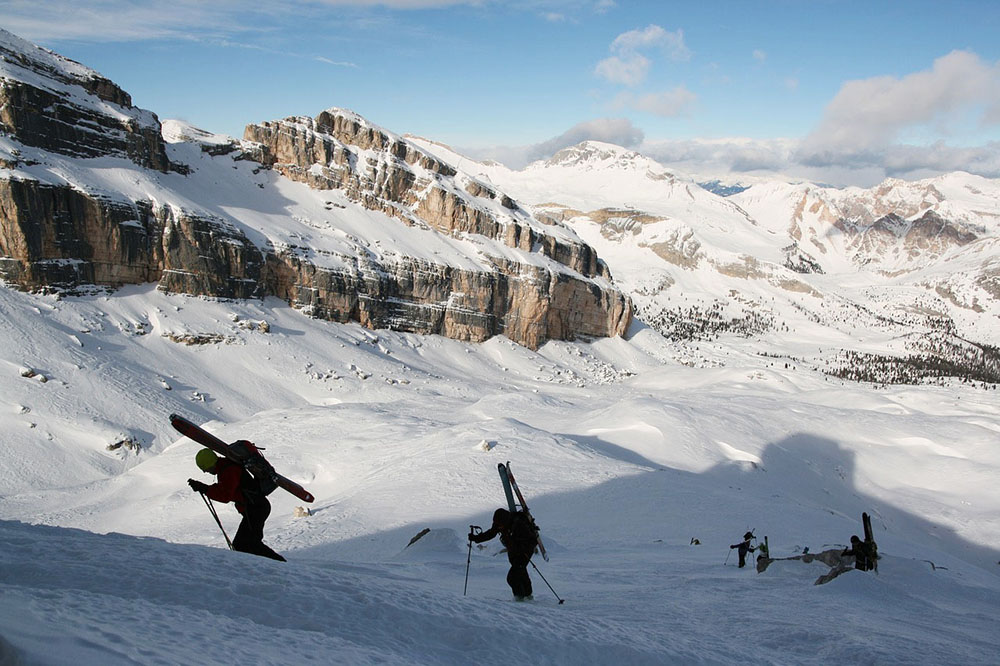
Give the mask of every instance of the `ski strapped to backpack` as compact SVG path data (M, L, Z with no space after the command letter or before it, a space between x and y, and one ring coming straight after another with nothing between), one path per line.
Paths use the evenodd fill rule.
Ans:
M862 517L865 538L864 545L868 551L871 566L877 573L878 567L878 563L877 544L874 540L870 516L867 512L863 512Z
M539 534L539 530L527 506L523 496L510 470L509 460L506 464L500 463L498 465L499 473L504 486L511 512L515 514L517 506L514 501L515 495L520 506L520 510L527 518L536 536L538 549L545 561L549 562L549 557Z
M245 468L259 484L263 495L271 493L276 487L280 487L306 502L313 502L315 497L300 485L276 472L273 467L262 455L259 448L247 440L241 440L228 444L185 418L176 414L170 414L170 421L173 427L184 435Z
M506 466L502 463L498 463L498 470L503 486L504 491L508 504L508 509L512 514L517 511L510 480Z

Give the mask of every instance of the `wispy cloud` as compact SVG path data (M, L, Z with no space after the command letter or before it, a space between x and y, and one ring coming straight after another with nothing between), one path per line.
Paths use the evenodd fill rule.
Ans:
M11 0L0 5L0 21L6 29L28 39L41 41L70 40L89 42L122 42L155 39L189 39L196 36L212 35L218 37L236 34L247 29L241 18L240 3L230 0L207 3L196 0L177 0L169 5L152 2L129 2L125 0L100 0L83 4L70 0L50 0L46 2Z
M269 19L307 16L324 8L382 8L401 11L445 8L463 5L478 6L488 4L493 0L274 0L256 5L238 0L176 0L166 3L149 0L91 0L83 4L77 0L5 0L0 6L0 26L25 38L41 42L64 40L99 43L138 41L156 39L196 39L209 35L221 38L230 38L241 33L266 31Z
M341 61L335 61L331 59L321 56L314 56L315 60L323 63L335 66L342 67L356 68L359 66L356 64L351 62Z
M383 7L402 10L416 10L441 8L464 5L479 6L487 4L487 0L304 0L311 3L335 6L372 7Z
M752 54L754 60L759 62L763 62L767 60L767 55L764 51L759 49L755 49Z
M691 53L684 42L683 31L679 29L675 32L670 32L657 25L650 25L643 29L629 31L619 35L610 46L611 56L599 62L595 67L595 74L611 82L631 87L637 86L645 80L651 62L641 51L655 50L664 53L670 60L685 61L691 59Z
M640 95L636 95L630 92L623 92L616 98L614 104L619 107L626 107L664 117L675 117L683 115L688 112L697 100L697 95L683 86L679 86L669 91Z

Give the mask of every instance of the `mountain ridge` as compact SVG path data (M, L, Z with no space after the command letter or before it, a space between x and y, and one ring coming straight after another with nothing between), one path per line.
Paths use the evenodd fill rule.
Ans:
M874 188L827 188L810 183L758 182L728 197L716 196L687 177L623 148L585 141L554 161L538 161L518 173L497 165L477 165L482 177L515 195L539 215L571 226L607 260L619 285L632 296L640 319L687 348L680 356L696 363L708 363L704 345L722 335L743 337L769 354L787 355L837 376L863 376L875 381L919 381L940 378L927 368L947 360L955 373L998 382L1000 295L1000 181L958 172L914 182L889 179ZM847 334L839 354L832 350L800 356L803 343L795 329ZM975 361L963 360L964 353L940 352L942 330L956 338L943 347L980 345ZM449 147L427 142L426 149L449 155ZM875 350L861 340L882 339ZM845 309L864 314L845 318Z

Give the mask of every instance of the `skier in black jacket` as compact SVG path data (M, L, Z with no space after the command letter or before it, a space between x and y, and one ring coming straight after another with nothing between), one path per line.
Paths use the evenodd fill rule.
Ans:
M522 512L513 513L501 507L495 511L491 528L483 532L476 534L470 531L468 538L477 543L488 541L499 535L502 543L506 548L509 562L511 566L506 578L516 601L532 600L532 585L527 570L528 565L537 545L537 533L530 519Z
M856 535L852 535L851 540L851 547L844 550L840 556L846 556L853 555L855 558L855 569L863 571L867 571L874 568L874 562L869 547Z
M739 568L744 568L746 561L746 556L748 552L754 552L755 548L750 543L754 536L751 531L744 534L744 541L730 546L731 549L738 548L739 560Z

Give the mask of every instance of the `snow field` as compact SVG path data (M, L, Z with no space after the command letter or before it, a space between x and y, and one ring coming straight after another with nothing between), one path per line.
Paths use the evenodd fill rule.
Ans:
M274 301L235 304L165 295L146 287L112 294L56 299L1 290L0 439L4 447L0 499L0 635L4 651L27 663L397 663L699 663L992 663L996 652L998 496L995 479L1000 455L990 444L1000 427L992 393L963 388L834 386L807 372L770 367L749 353L727 367L696 369L669 363L669 345L639 326L628 340L549 344L536 353L499 338L478 346L311 320ZM277 469L317 495L309 517L294 517L300 501L278 489L264 540L290 559L285 565L226 551L224 539L186 478L204 478L192 462L198 446L172 432L166 416L183 413L227 440L250 438L263 447ZM553 560L535 563L566 603L561 606L533 569L534 602L513 604L505 579L508 564L496 541L471 551L468 596L463 597L469 524L485 526L504 500L495 465L509 460L543 532ZM737 567L729 548L748 527L768 538L775 558L842 547L861 527L860 512L871 512L882 559L878 575L851 571L820 587L813 584L827 566L779 559L763 574ZM163 337L164 331L222 335L223 342L188 346ZM145 439L140 452L104 449L122 430ZM232 535L239 519L232 507L222 505L219 517ZM46 384L20 375L26 365L50 377ZM268 321L269 334L242 322ZM410 539L427 527L431 531L407 549Z

